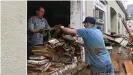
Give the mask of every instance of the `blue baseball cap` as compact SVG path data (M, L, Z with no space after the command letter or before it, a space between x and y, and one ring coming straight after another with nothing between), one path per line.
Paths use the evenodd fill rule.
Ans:
M88 23L95 24L96 23L96 19L93 17L86 17L84 21L84 22L81 23Z

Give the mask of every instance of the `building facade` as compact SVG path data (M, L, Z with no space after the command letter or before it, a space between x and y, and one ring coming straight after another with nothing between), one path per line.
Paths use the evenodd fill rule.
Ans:
M91 16L95 17L97 22L96 24L100 30L104 33L110 34L111 32L115 32L117 34L125 34L125 29L123 24L121 20L126 20L126 13L125 8L122 2L120 1L110 1L100 0L97 0L93 1L71 1L71 22L70 27L75 28L79 28L83 27L82 21L83 21L85 17L90 16Z
M121 0L121 2L122 2L124 7L126 8L124 9L127 9L128 1L129 0Z

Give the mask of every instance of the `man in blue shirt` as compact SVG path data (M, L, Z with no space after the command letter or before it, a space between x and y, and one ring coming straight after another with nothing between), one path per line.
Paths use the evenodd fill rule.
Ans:
M104 38L103 40L102 32L98 29L97 29L95 25L96 21L95 18L91 17L86 17L83 23L84 23L84 27L86 28L77 29L73 29L67 28L63 26L60 27L63 32L67 34L70 34L75 36L79 35L78 36L83 38L85 49L86 47L85 52L85 57L86 63L90 65L91 67L91 75L107 75L107 73L113 73L114 71L113 66L112 68L112 63L109 52L108 51L105 47Z

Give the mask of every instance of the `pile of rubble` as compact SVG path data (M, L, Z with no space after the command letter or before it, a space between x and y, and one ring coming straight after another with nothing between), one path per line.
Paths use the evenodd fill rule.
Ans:
M75 63L75 64L80 63L82 62L81 53L82 48L83 50L82 46L81 46L76 42L74 41L76 41L73 36L69 35L62 34L61 35L60 30L57 30L53 32L51 36L53 36L46 42L45 42L44 46L36 46L32 48L32 53L33 51L34 55L30 56L30 60L28 60L28 71L31 72L39 72L41 73L52 72L60 68L57 67L65 67L63 66L70 64L68 65ZM70 68L70 65L69 67L66 68ZM48 75L47 73L46 75ZM71 66L72 67L72 64Z

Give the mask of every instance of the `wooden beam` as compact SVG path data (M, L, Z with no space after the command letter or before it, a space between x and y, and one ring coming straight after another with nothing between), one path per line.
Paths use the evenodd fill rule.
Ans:
M126 60L125 59L124 64L126 71L127 75L133 75L133 65L132 61Z
M118 61L118 55L116 55L115 53L111 55L111 58L112 62L115 72L120 72L120 67Z

